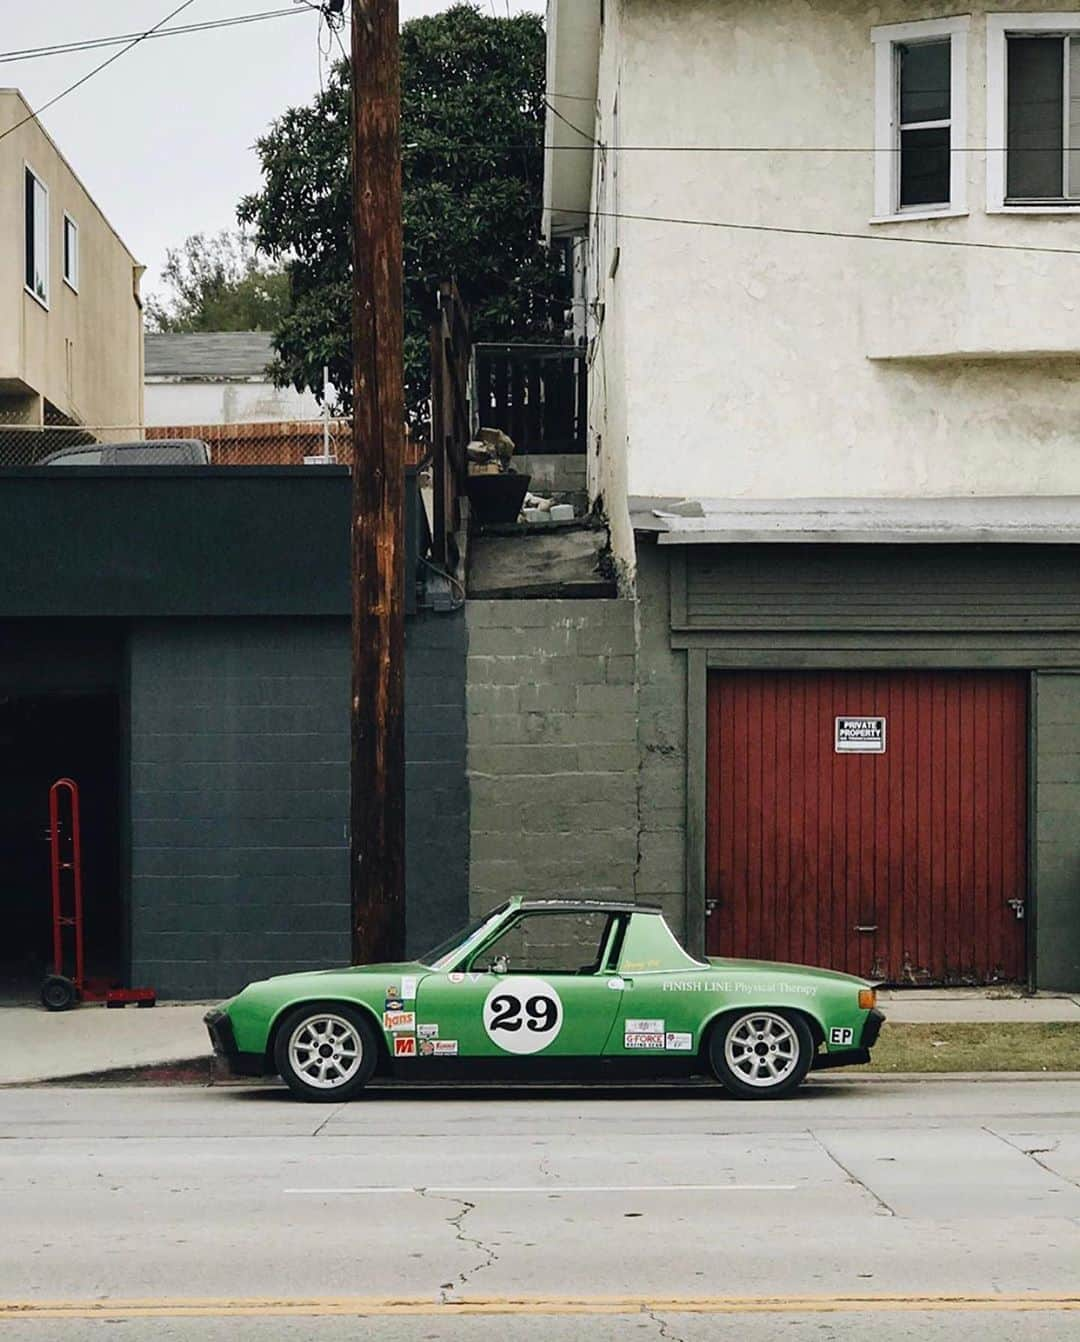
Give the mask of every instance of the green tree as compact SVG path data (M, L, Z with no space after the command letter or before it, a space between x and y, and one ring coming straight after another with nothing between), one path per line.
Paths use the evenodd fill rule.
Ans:
M162 274L167 293L163 299L151 294L144 304L148 328L158 332L189 332L251 330L273 331L282 323L289 308L289 281L284 269L261 260L253 243L243 235L224 231L215 236L192 234L180 248L169 249Z
M545 247L540 236L545 98L545 35L538 15L495 19L462 2L435 16L406 22L401 32L406 397L413 418L421 418L428 391L428 325L438 282L454 276L470 308L476 340L552 340L560 330L566 287L561 256ZM287 110L257 143L264 179L263 189L241 201L237 218L252 231L260 251L286 266L293 301L275 333L277 381L320 393L325 363L345 410L351 403L351 300L350 69L343 60L334 67L326 86L310 105Z

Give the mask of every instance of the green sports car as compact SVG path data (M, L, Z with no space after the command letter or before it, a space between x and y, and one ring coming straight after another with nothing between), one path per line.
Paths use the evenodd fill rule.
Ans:
M848 975L803 966L743 960L695 959L678 944L658 908L627 903L512 899L415 961L290 974L251 984L205 1017L215 1051L236 1075L279 1074L298 1097L328 1103L351 1098L376 1074L409 1079L463 1077L530 1079L683 1076L711 1073L732 1095L749 1099L778 1098L792 1093L811 1069L866 1063L882 1025L872 984Z

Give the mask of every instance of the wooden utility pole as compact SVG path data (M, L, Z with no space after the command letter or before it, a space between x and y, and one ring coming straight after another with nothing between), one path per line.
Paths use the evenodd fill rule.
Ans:
M352 562L351 843L352 945L354 963L399 959L404 955L405 925L404 643L404 437L401 141L398 0L352 0L354 305L353 309L354 421L351 552Z

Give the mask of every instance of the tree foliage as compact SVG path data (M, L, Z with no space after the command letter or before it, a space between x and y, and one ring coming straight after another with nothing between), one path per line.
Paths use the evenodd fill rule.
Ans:
M168 293L164 299L149 295L144 308L149 329L160 332L192 332L250 330L273 331L282 323L289 308L288 278L281 266L272 266L261 260L252 242L243 235L224 231L215 236L192 234L180 248L168 250L162 277Z
M544 247L539 233L543 162L545 37L538 15L494 19L468 4L458 4L438 15L409 21L401 30L406 396L412 414L418 417L428 393L428 325L438 282L454 276L471 310L474 338L481 340L551 340L560 329L565 287L561 258ZM323 364L328 365L343 409L351 404L351 278L350 69L343 60L334 67L326 87L310 105L288 109L257 144L264 180L262 190L243 199L237 215L252 230L259 249L286 267L291 285L291 306L276 330L277 380L321 392Z

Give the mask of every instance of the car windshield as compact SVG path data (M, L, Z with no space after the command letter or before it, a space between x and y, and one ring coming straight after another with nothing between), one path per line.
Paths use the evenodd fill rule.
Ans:
M452 964L469 948L484 937L504 915L507 905L504 904L490 913L471 922L418 958L419 962L435 970L444 970Z

